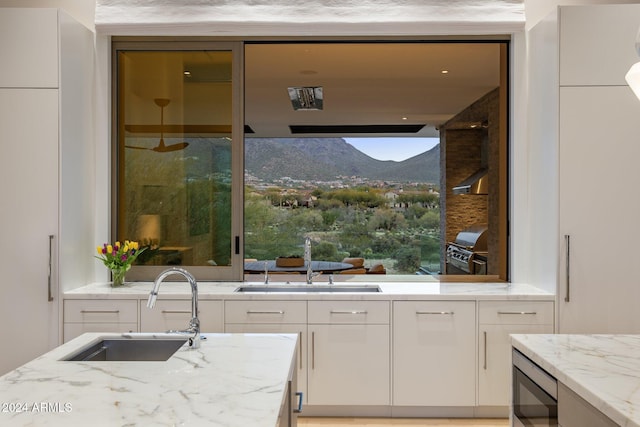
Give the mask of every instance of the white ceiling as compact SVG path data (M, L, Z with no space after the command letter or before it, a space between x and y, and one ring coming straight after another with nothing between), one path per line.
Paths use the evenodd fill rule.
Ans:
M245 123L255 131L257 137L292 137L288 125L368 125L427 124L418 134L400 134L404 136L437 136L437 127L500 84L500 45L496 43L318 43L248 44L245 49ZM294 111L286 89L292 86L322 86L324 93L323 111ZM325 136L345 136L342 134L326 134ZM353 134L349 136L367 136L363 134Z

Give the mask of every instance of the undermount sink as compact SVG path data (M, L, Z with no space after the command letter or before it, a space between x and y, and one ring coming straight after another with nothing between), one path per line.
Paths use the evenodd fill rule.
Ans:
M88 361L93 362L108 361L166 361L181 347L187 342L188 338L182 337L138 337L134 338L130 335L123 335L120 337L101 338L97 343L92 343L89 347L85 347L63 359L66 361Z
M279 293L378 293L382 291L378 285L288 285L275 285L251 285L241 286L235 289L235 292Z

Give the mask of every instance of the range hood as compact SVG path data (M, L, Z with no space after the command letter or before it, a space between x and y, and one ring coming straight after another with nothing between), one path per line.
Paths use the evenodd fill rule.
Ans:
M481 168L452 189L454 195L455 194L486 195L488 194L488 168Z

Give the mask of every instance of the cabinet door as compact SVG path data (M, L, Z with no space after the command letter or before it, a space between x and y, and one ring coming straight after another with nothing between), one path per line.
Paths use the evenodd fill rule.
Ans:
M640 117L640 102L627 86L614 87L561 87L560 92L560 232L558 245L561 249L558 296L559 312L558 326L561 333L640 333L640 316L635 315L640 297L640 287L629 275L629 268L621 266L630 262L619 255L622 250L637 247L638 235L635 225L640 217L640 199L635 194L636 186L640 179L638 132L638 121ZM569 258L570 262L569 283L566 274L567 249L563 235L570 235Z
M297 389L294 391L299 391L303 392L303 397L305 404L308 395L307 390L307 324L261 324L252 323L248 324L225 324L225 333L277 333L298 334L298 356Z
M393 317L394 354L393 361L393 404L401 406L475 406L475 301L404 301L394 302Z
M509 406L511 389L511 347L510 334L524 334L553 333L552 325L496 324L492 325L480 325L479 332L478 406Z
M330 324L328 325L308 325L309 335L308 405L390 405L390 382L389 325L355 324Z
M6 343L21 343L12 347L0 359L0 375L42 354L59 344L59 322L57 251L59 239L58 226L58 89L0 89L0 144L2 151L0 158L0 198L2 205L0 228L0 269L3 275L3 293L0 303L0 324L2 328L1 338ZM51 274L51 293L55 300L48 301L49 274ZM52 270L49 272L50 254Z
M27 88L58 88L58 10L54 9L22 8L0 8L0 28L2 28L2 36L0 40L0 58L3 58L0 76L0 87ZM33 123L38 123L34 117Z
M170 330L182 330L188 328L192 313L191 308L191 300L157 300L156 305L151 310L146 306L147 300L140 300L140 332L162 332ZM198 302L198 318L200 322L201 332L223 332L223 306L222 301L209 301L205 300Z
M565 86L578 86L599 85L603 86L626 85L624 77L632 64L638 62L638 56L634 47L640 19L640 5L616 5L609 4L575 7L561 7L559 24L560 34L560 85Z

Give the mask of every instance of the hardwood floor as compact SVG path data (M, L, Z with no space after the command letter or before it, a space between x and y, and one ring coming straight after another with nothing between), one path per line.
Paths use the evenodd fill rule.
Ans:
M508 419L460 419L422 418L418 419L408 418L350 418L298 417L298 427L404 427L503 427L509 425Z

